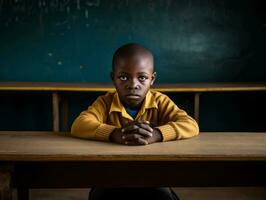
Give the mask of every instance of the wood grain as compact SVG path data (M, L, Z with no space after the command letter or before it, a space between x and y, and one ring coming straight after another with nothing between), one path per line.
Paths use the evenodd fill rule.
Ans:
M92 91L107 91L114 90L114 86L109 83L70 83L48 82L0 82L0 91L60 91L77 91L81 92ZM155 84L153 87L155 90L163 92L215 92L238 91L266 91L266 83L174 83L172 84Z
M225 133L219 132L202 133L198 136L190 139L160 143L143 146L127 146L104 142L93 141L78 139L67 136L70 133L60 133L54 134L51 132L18 132L0 131L0 161L188 161L211 161L215 160L220 161L266 161L266 133L245 133L229 132Z

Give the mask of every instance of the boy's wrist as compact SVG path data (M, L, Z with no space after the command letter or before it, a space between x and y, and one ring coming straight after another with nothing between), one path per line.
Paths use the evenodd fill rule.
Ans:
M118 143L119 142L119 138L121 141L122 136L121 135L121 128L115 128L111 133L109 137L109 140L112 142Z
M155 128L154 127L153 132L155 139L156 142L162 142L163 140L163 136L160 130L161 129Z

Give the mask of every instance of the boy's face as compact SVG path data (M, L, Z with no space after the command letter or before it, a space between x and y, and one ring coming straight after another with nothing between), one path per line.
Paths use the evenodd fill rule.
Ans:
M153 70L153 63L152 59L148 56L136 56L132 58L118 58L114 67L114 71L112 73L112 79L118 93L120 99L125 106L132 107L136 107L140 106L144 99L147 93L154 81L156 73Z

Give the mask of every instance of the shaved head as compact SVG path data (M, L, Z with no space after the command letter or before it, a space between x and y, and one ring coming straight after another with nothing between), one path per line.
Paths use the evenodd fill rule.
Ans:
M116 50L113 57L111 77L120 99L123 105L131 108L135 108L140 106L145 98L148 91L155 80L156 76L156 72L154 72L153 61L153 57L151 51L141 45L130 43L123 46Z
M146 48L139 44L131 43L124 45L117 49L113 56L112 65L112 70L114 71L119 61L126 59L142 59L147 60L147 58L150 62L152 67L153 67L153 56L150 50Z

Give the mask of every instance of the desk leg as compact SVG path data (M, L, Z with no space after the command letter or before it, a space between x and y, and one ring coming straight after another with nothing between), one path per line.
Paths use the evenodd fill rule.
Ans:
M62 104L62 131L66 132L67 130L68 132L68 107L69 109L67 98L65 97L60 96L63 98L59 99L63 101L61 102Z
M194 118L197 122L199 125L199 116L200 102L200 93L195 93L194 96Z
M12 195L11 178L11 172L1 172L0 170L0 199L3 200L12 200Z
M57 92L54 92L52 95L52 100L53 116L53 130L54 132L58 132L59 130L59 97Z

